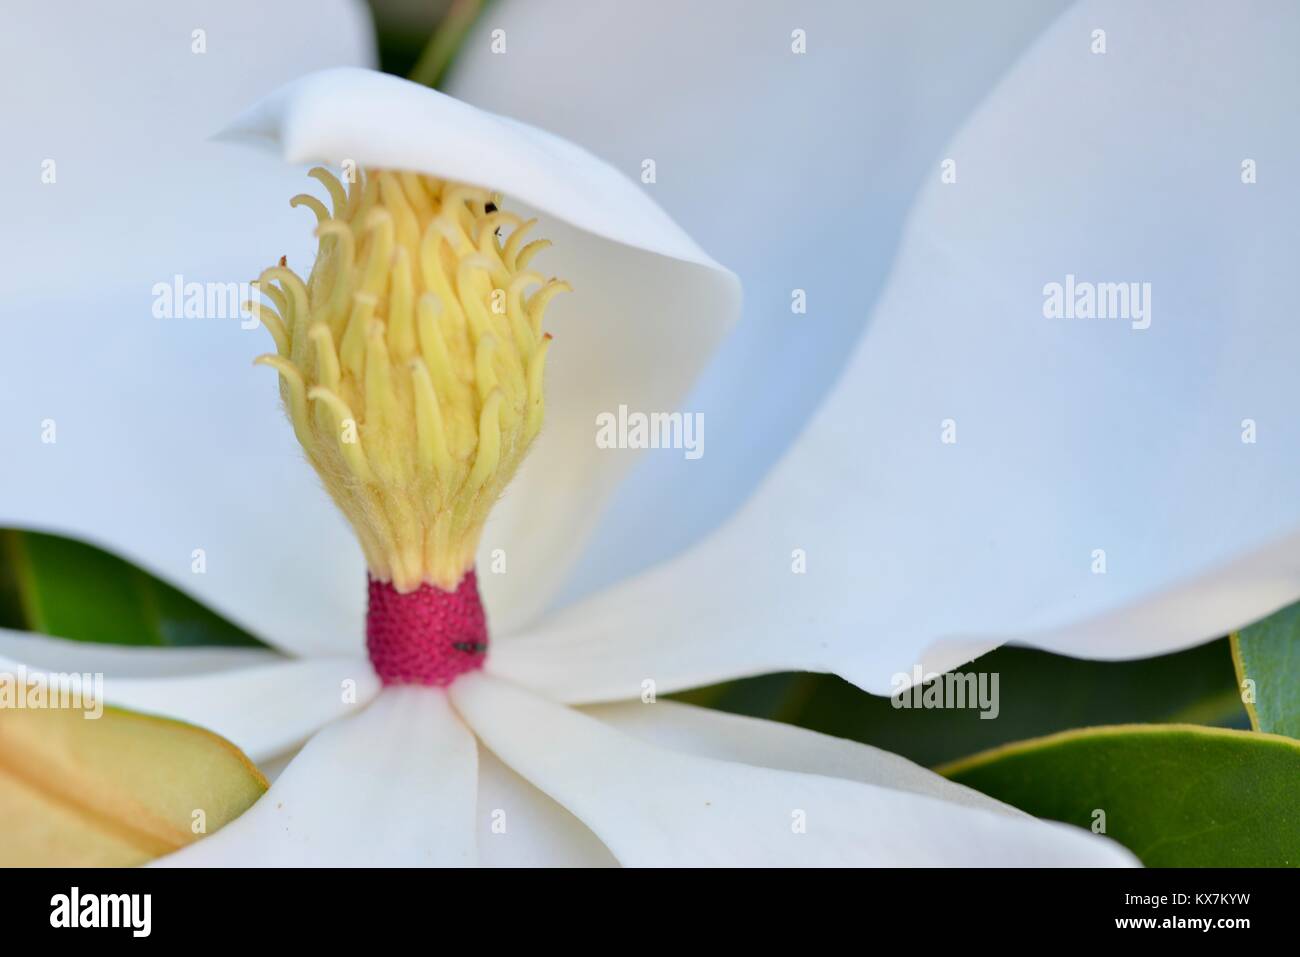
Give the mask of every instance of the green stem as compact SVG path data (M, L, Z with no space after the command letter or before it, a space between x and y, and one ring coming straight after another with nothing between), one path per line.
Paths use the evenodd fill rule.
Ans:
M6 566L4 577L14 593L13 598L17 606L16 610L21 616L21 627L34 632L49 633L40 604L40 598L28 553L23 538L24 532L12 529L0 530L0 562Z
M452 0L451 6L440 24L431 35L409 77L413 81L437 89L442 82L467 33L474 24L485 5L484 0Z

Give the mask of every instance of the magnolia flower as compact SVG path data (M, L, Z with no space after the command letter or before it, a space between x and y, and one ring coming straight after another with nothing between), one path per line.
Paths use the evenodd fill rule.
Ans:
M5 397L19 462L0 482L1 519L99 540L190 591L294 657L292 662L238 654L191 663L183 653L138 652L104 663L111 700L216 729L260 761L293 756L269 793L238 821L177 855L177 862L480 862L1125 863L1131 858L1100 837L1030 819L872 748L641 697L783 667L833 671L874 692L917 663L940 671L1010 638L1095 657L1148 654L1204 639L1294 598L1296 582L1277 571L1295 536L1264 549L1261 532L1299 527L1274 471L1198 450L1192 467L1160 448L1124 479L1206 483L1100 519L1087 483L1109 490L1128 410L1107 393L1116 353L1061 326L997 321L1027 308L1006 291L1096 260L1086 230L1071 230L1068 250L1046 242L1061 214L1045 201L1042 231L1025 230L1004 153L1009 129L1035 162L1074 162L1071 196L1088 194L1097 157L1051 152L1069 138L1034 136L1019 115L1050 121L1061 103L1111 111L1098 135L1160 138L1148 109L1113 115L1162 75L1162 48L1102 76L1112 95L1078 90L1046 64L1060 61L1087 16L1061 18L971 118L949 152L990 184L945 206L942 182L925 188L872 325L810 426L724 529L668 562L601 592L581 580L566 587L584 599L559 608L555 602L627 460L592 443L594 415L616 408L674 410L736 311L735 283L631 183L563 140L364 71L318 74L278 94L238 125L294 163L351 160L364 168L473 184L515 205L473 191L451 215L478 223L479 239L537 213L547 269L576 289L550 306L544 426L532 431L529 368L517 366L509 448L534 445L478 541L481 572L500 551L509 571L480 576L491 634L484 662L476 616L414 672L388 668L382 627L370 631L375 671L360 656L367 563L382 599L453 587L454 571L436 568L351 494L389 484L374 461L355 466L341 444L323 452L320 413L366 423L311 365L276 350L290 418L363 547L290 453L292 434L269 415L267 389L231 370L249 339L229 328L151 324L128 290L125 322L68 308L36 299L59 320L57 356L34 323L15 324ZM783 249L808 248L807 276L843 272L844 238L791 230L752 197L793 201L771 182L743 191L718 182L675 213L703 224L741 200L762 212L741 245L779 264ZM469 56L458 82L462 95L490 104L507 74L522 117L553 108L555 130L577 129L589 112L561 69L518 74L517 43L494 79ZM259 199L215 232L228 250L272 231L264 194L284 181L268 165L247 164L236 181ZM755 430L766 426L794 375L832 366L774 365L733 392ZM1245 469L1264 504L1234 525L1207 514L1227 470ZM1222 412L1237 370L1211 390L1164 383L1190 420ZM1169 342L1171 367L1205 364L1224 329L1197 325ZM281 317L317 316L317 297L340 273L328 264L300 302L293 278L279 273ZM346 193L323 210L363 244L378 236ZM628 59L655 23L628 23L582 55L618 48ZM33 635L7 640L6 652L40 664L68 651ZM1124 575L1093 576L1095 535L1130 558ZM104 377L106 353L148 368L116 394ZM53 416L63 429L53 456L18 429ZM1059 379L1076 375L1099 391L1100 410L1060 396ZM993 251L986 230L1019 255L973 269L953 252ZM143 276L170 276L176 253L174 240L150 252ZM1163 191L1126 197L1185 213L1162 168ZM1160 279L1187 279L1177 248L1151 267ZM457 541L463 566L481 513L470 503ZM347 233L332 226L320 236L327 260L341 261ZM399 390L396 417L420 432L420 405ZM4 306L16 318L47 287L34 281ZM834 193L800 202L849 222ZM692 122L684 99L677 128L701 138L718 124ZM1258 85L1276 59L1244 64L1244 88ZM223 252L207 268L262 268ZM1246 27L1213 25L1215 42L1239 40ZM1290 396L1255 394L1265 418ZM653 514L669 525L685 485ZM207 556L206 574L186 577L194 548ZM1242 305L1236 281L1208 301ZM274 226L294 265L311 261ZM1286 221L1265 211L1251 224L1267 232ZM369 363L373 323L358 323L359 336ZM957 408L958 443L938 439ZM791 551L807 556L808 574L791 574ZM472 382L484 404L494 395L474 368ZM1206 297L1187 292L1186 314L1196 316ZM1118 26L1150 14L1109 11ZM426 183L427 199L443 202L447 187ZM296 371L312 411L299 415ZM479 477L506 479L499 458ZM205 184L231 176L214 162ZM473 450L491 433L478 418ZM1015 50L1001 49L988 81ZM1045 425L1071 423L1066 441Z
M531 268L549 241L529 241L539 218L569 254L555 258L608 297L585 304L563 338L579 339L600 325L646 322L636 352L585 358L614 390L627 389L636 363L670 402L683 383L657 373L651 340L726 328L739 308L738 283L678 230L636 185L593 157L533 128L485 114L415 84L360 69L316 72L278 92L237 120L226 136L270 145L292 164L342 156L350 185L316 167L330 204L304 193L292 201L314 212L320 248L306 282L282 261L261 273L260 290L271 302L256 309L277 350L257 360L275 369L293 433L359 540L369 574L365 659L319 656L183 677L111 680L104 693L116 704L191 721L227 736L255 760L267 760L311 736L264 797L239 819L163 863L267 864L668 863L1124 863L1126 852L1083 831L1034 820L875 749L655 700L653 670L636 676L642 698L578 712L537 692L548 673L498 675L473 570L488 514L541 432L550 334L542 330L549 302L570 287ZM562 424L536 461L575 483L590 460L587 419ZM607 680L620 684L630 676L616 663ZM573 363L556 363L556 375L577 374Z

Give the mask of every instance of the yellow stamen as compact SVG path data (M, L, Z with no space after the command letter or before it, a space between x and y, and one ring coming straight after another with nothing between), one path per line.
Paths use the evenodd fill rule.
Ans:
M485 190L404 171L360 170L346 185L325 168L310 171L330 195L328 204L306 193L293 197L291 206L308 208L316 218L317 259L306 283L282 261L263 272L256 286L269 302L249 305L274 338L276 353L256 360L279 372L281 393L296 436L329 492L356 529L373 576L406 593L426 582L452 590L471 566L488 512L513 476L542 425L545 360L551 337L540 330L549 299L570 286L527 269L528 261L550 243L523 239L536 222L498 208L501 198Z

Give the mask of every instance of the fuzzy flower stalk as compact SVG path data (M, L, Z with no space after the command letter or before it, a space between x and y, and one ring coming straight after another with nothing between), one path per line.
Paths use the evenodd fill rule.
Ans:
M458 674L481 665L487 646L486 624L472 567L487 514L517 470L542 425L545 360L551 337L541 329L547 304L569 285L527 268L549 241L527 239L535 223L499 208L500 197L478 188L409 172L353 168L346 185L323 167L310 170L329 194L330 206L308 193L292 197L291 206L307 206L317 217L318 254L306 283L283 260L261 273L256 286L269 302L249 304L273 337L277 351L255 360L278 371L285 409L306 456L359 537L370 573L367 643L376 670L387 683L447 684Z

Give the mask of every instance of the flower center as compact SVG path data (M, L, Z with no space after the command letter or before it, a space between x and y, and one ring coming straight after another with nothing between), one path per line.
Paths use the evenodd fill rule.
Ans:
M551 336L541 331L545 307L569 284L528 270L528 262L550 242L524 239L535 222L500 209L500 198L481 189L407 172L359 169L346 186L322 167L310 171L329 193L331 207L310 194L294 196L291 206L306 206L317 215L318 253L306 283L282 261L262 272L256 287L269 302L249 304L275 340L276 352L257 359L279 372L281 396L298 440L332 498L350 521L364 550L371 581L367 636L372 658L384 680L439 684L482 662L487 635L472 566L487 515L517 470L542 423L544 364Z
M451 593L426 583L404 595L387 582L369 579L369 604L366 627L367 647L371 662L384 684L448 685L460 674L482 667L486 654L488 638L485 615L478 591L475 572L470 569Z

